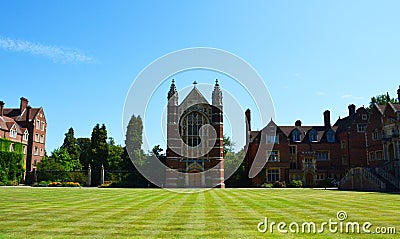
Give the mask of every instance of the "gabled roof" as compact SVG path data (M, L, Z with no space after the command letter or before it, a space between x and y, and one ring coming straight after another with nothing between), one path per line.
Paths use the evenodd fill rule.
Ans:
M270 122L263 130L265 130L268 126L272 124L276 126L276 132L282 132L286 137L290 137L292 133L296 130L297 130L301 133L302 137L302 141L306 139L307 141L309 138L309 133L314 129L317 135L317 142L320 142L323 138L324 140L324 135L330 130L331 130L336 133L337 127L335 126L330 127L320 126L277 126L274 122ZM251 131L250 136L251 134L253 139L254 138L258 136L259 131Z
M27 111L26 109L21 112L19 108L4 108L4 115L8 117L12 118L16 121L24 121L26 118ZM41 109L42 108L31 108L29 115L29 120L31 120L36 117L36 116Z
M393 112L397 112L400 111L400 104L399 103L395 104L389 102L388 105L389 106L395 111Z
M189 106L197 104L209 104L207 100L206 99L196 87L193 87L193 88L189 94L186 97L180 105L187 105Z
M376 108L381 115L383 115L384 109L385 109L385 105L379 105L376 103L374 103L375 108Z

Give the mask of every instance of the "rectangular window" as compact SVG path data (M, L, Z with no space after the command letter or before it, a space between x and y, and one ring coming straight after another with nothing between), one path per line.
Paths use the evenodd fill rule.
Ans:
M27 148L26 146L23 146L23 150L24 154L26 154Z
M271 150L273 151L268 151L269 156L270 154L268 161L269 162L278 162L280 161L279 156L279 151L277 150Z
M365 132L366 130L366 124L358 124L357 127L357 132Z
M41 130L44 131L45 129L45 122L42 121L41 126Z
M296 147L297 146L289 146L289 151L290 155L296 155L296 150L297 152Z
M38 155L38 147L35 147L34 150L34 155Z
M342 140L341 143L341 149L346 149L346 141Z
M35 135L35 142L39 142L39 134L37 132Z
M368 116L367 118L367 114L362 114L362 120L367 120Z
M36 123L36 129L40 129L40 120L37 120Z
M310 133L310 141L313 142L318 142L318 137L316 133L312 133L311 135Z
M14 152L14 144L11 143L10 146L10 150L9 148L10 152Z
M272 182L280 181L279 180L279 169L268 169L267 177L267 181L271 183Z
M375 161L375 152L370 152L369 155L369 160L373 161L374 159Z
M296 162L290 162L290 169L297 169L297 165Z
M43 148L40 148L40 156L43 156Z
M315 154L315 159L318 160L329 160L329 151L316 151Z
M294 132L292 136L292 140L295 142L301 142L301 134L297 132Z
M44 135L40 135L40 143L44 143Z
M16 138L17 136L17 131L15 127L15 125L10 131L10 137L12 138Z
M28 141L28 138L29 134L26 130L23 136L23 140L25 141Z
M267 143L270 144L278 144L279 140L279 139L278 135L267 135Z
M382 160L383 158L383 156L382 151L376 151L375 158L376 156L376 160Z
M375 131L374 133L373 131L372 137L374 141L381 140L382 138L382 131Z

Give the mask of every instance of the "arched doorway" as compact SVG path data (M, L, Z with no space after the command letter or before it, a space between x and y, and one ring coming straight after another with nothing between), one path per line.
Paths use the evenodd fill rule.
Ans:
M306 186L311 187L312 187L314 183L312 182L314 181L313 178L313 174L311 173L306 173L305 177L306 181L305 179Z

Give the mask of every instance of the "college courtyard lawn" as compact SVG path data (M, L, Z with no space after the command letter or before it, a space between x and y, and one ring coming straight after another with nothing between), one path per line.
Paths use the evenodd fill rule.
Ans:
M192 190L193 193L180 193L159 189L109 189L87 188L42 188L20 187L0 187L0 238L255 238L286 237L317 238L399 238L400 230L400 194L393 194L366 192L355 192L332 190L300 189L216 189L205 191ZM348 217L343 222L358 222L361 226L365 221L373 224L368 229L374 232L376 228L388 230L392 227L396 228L397 234L378 235L347 233L331 233L327 225L323 234L315 233L301 232L302 222L315 222L319 231L323 222L342 222L336 217L338 211L345 211ZM283 222L288 225L283 229L289 230L289 224L293 222L300 225L299 233L280 233L274 224L272 232L260 233L257 228L259 223L265 220L267 216L269 226L271 222ZM262 223L259 229L264 229Z

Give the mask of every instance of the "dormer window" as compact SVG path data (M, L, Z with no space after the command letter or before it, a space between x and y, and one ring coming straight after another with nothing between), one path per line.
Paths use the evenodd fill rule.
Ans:
M292 137L292 141L295 142L301 142L301 133L297 128L294 132L293 130Z
M367 114L362 114L362 120L367 120L368 119Z
M267 143L270 144L277 144L279 141L278 135L267 135Z
M327 133L327 141L331 143L335 142L335 134L333 130L329 130Z
M318 137L317 133L315 129L312 129L309 133L309 138L311 142L318 142Z
M28 130L25 130L23 137L24 142L25 141L29 141L28 140L29 135Z
M17 130L15 125L14 124L10 130L10 137L12 138L16 138L17 136Z

